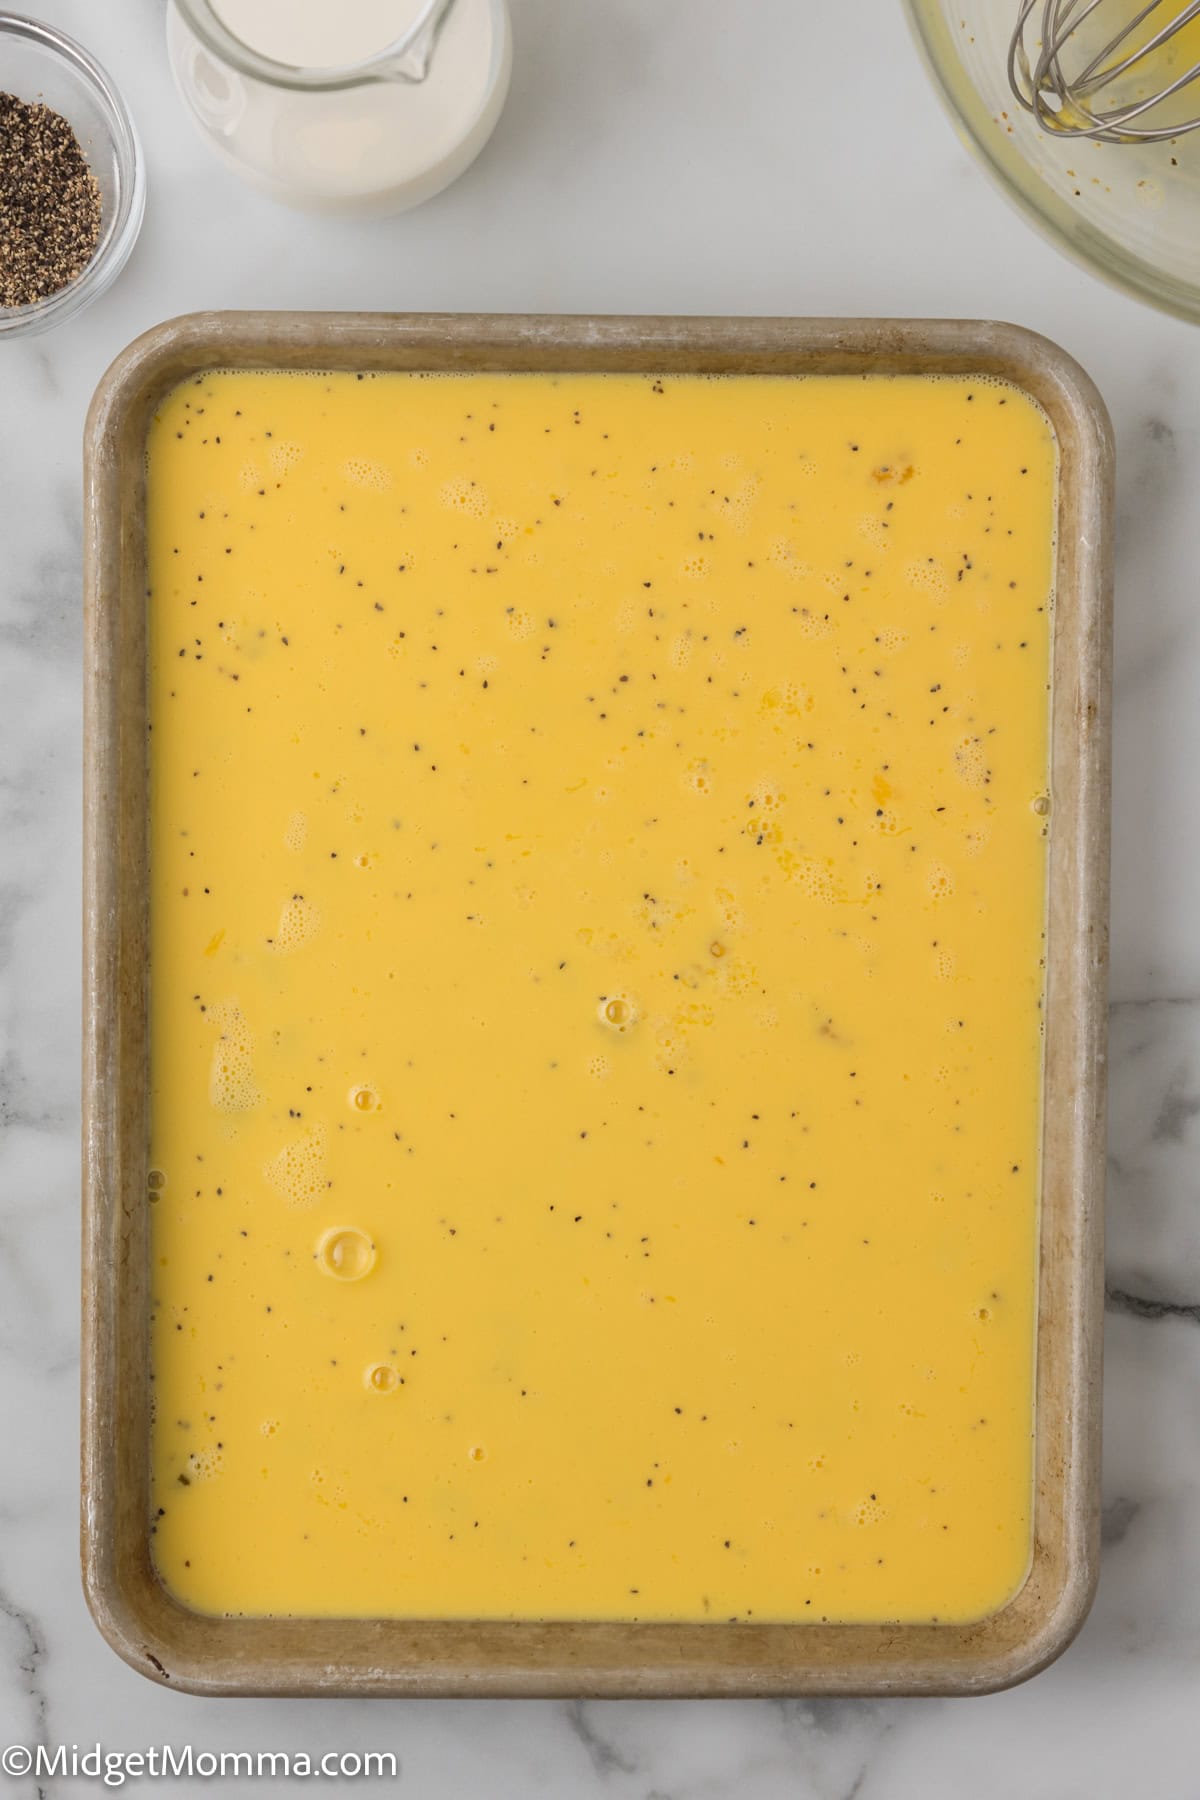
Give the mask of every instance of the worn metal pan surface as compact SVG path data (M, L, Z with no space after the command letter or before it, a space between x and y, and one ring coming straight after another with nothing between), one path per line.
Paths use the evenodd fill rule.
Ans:
M122 1657L151 1677L197 1693L664 1696L981 1692L1012 1683L1040 1669L1068 1644L1089 1605L1097 1565L1108 834L1112 442L1105 409L1087 376L1054 344L1011 326L966 321L430 316L274 312L197 314L156 327L120 355L98 388L86 428L86 708L83 1142L84 1174L82 1549L85 1590L99 1628ZM1034 1552L1026 1584L1004 1609L979 1623L959 1625L406 1621L402 1619L211 1618L186 1611L157 1581L150 1554L149 1232L147 1210L147 813L144 453L148 422L161 395L189 374L216 367L362 370L629 371L797 374L979 373L1001 376L1032 394L1050 418L1059 448L1057 571L1052 674L1052 790L1035 1446Z

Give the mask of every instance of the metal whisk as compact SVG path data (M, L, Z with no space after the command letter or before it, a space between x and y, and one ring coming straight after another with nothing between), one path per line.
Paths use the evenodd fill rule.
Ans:
M1200 78L1200 60L1149 92L1130 92L1128 75L1153 76L1154 70L1145 66L1148 58L1161 57L1169 68L1171 42L1189 22L1200 16L1200 0L1150 0L1131 14L1098 49L1093 42L1107 27L1097 20L1086 35L1080 29L1106 3L1112 18L1112 0L1019 0L1019 13L1009 49L1008 76L1015 97L1044 130L1052 134L1115 143L1166 141L1200 127L1200 116L1177 122L1155 124L1147 115ZM1037 34L1032 56L1026 49L1026 34ZM1115 90L1119 82L1131 96L1122 103Z

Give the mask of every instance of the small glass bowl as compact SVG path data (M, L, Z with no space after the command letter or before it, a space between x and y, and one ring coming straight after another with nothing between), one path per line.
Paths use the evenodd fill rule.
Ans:
M141 227L145 201L144 157L132 119L121 95L103 69L76 42L46 24L0 11L0 86L27 102L43 101L66 119L76 133L100 188L102 209L100 238L90 263L72 282L46 298L24 306L0 308L0 337L39 333L76 314L110 286L127 261Z

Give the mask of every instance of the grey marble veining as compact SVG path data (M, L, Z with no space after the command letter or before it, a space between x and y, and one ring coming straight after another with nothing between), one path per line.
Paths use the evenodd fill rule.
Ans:
M147 146L151 195L142 242L116 289L61 333L0 352L0 1745L14 1742L396 1751L402 1791L430 1800L551 1794L559 1800L1063 1800L1198 1800L1194 1731L1200 1661L1200 885L1193 770L1200 766L1200 621L1195 494L1200 483L1200 336L1103 289L1044 244L999 200L938 113L892 0L849 9L760 0L734 32L717 0L514 0L518 61L510 105L488 154L460 184L424 210L387 225L297 218L242 189L209 159L174 102L162 53L160 0L26 0L94 48L128 92ZM120 345L162 316L207 305L484 309L957 314L1008 317L1057 337L1094 373L1114 413L1120 460L1104 1571L1097 1604L1078 1641L1057 1666L1014 1693L973 1701L580 1704L204 1702L152 1687L108 1652L86 1616L77 1575L80 598L79 436L90 389ZM847 30L855 31L853 91L810 72L848 67ZM53 1777L39 1787L49 1800L88 1791L88 1784ZM0 1779L0 1793L32 1799L40 1784Z

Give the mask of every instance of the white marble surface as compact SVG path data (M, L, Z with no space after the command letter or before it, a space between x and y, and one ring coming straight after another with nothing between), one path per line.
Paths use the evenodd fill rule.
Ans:
M760 0L732 15L715 0L513 0L518 44L512 99L490 151L458 186L420 212L387 224L302 220L256 197L212 163L175 104L162 53L162 0L28 0L95 49L127 91L145 139L151 186L143 240L120 283L80 320L43 339L0 350L0 1629L0 1740L138 1748L165 1740L212 1748L389 1748L400 1755L400 1790L425 1798L612 1795L613 1800L1009 1800L1196 1799L1200 1786L1193 1737L1200 1669L1200 977L1200 856L1192 772L1200 763L1200 519L1200 336L1104 289L1031 234L960 148L927 88L894 0L839 6ZM86 1616L77 1573L77 1337L80 775L79 430L92 385L122 343L167 314L210 306L958 314L1007 317L1047 331L1085 362L1109 400L1120 442L1110 1259L1106 1420L1106 1553L1099 1599L1080 1639L1059 1664L1023 1689L974 1702L603 1704L203 1702L152 1687L109 1653ZM0 1796L85 1793L84 1782L0 1780Z

